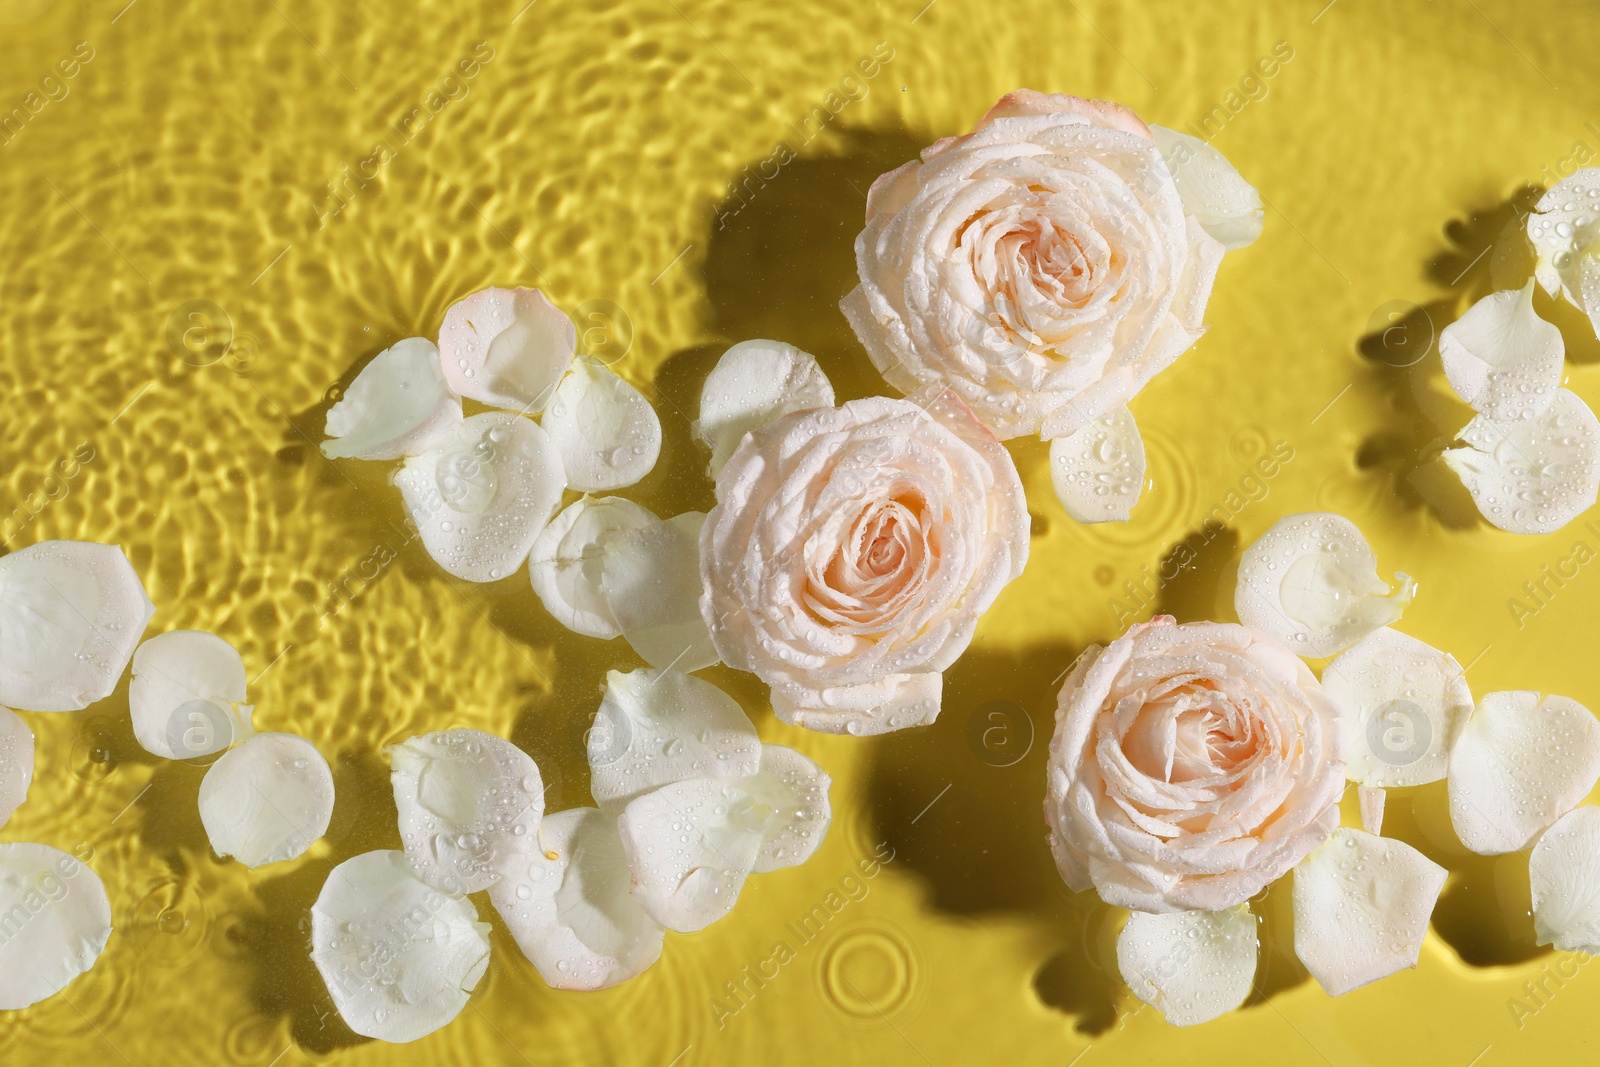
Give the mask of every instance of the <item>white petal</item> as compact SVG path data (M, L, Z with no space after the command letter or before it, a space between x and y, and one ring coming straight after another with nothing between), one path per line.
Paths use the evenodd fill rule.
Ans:
M640 974L661 956L664 929L647 915L631 895L629 871L614 817L593 808L574 808L551 815L542 822L539 838L547 852L534 848L515 854L506 865L502 879L490 888L490 898L518 944L548 984L562 989L595 990L614 986Z
M652 406L637 389L587 355L576 360L570 373L560 383L541 421L559 451L570 487L585 492L613 490L637 483L653 469L659 455L662 438L661 424Z
M433 440L458 426L462 420L461 401L450 389L442 373L438 350L431 341L421 337L404 339L375 356L354 379L342 397L327 411L325 429L331 439L322 443L322 452L330 458L358 458L370 460L391 460L426 449Z
M1386 789L1379 787L1359 786L1357 791L1359 808L1362 827L1366 832L1375 836L1380 835L1386 806Z
M532 586L546 609L562 625L578 633L604 639L616 638L622 632L606 603L601 584L606 549L617 536L646 528L660 522L653 513L622 497L585 497L568 506L539 533L530 553L529 570Z
M1559 950L1580 952L1593 955L1600 951L1600 808L1587 804L1566 814L1544 833L1533 847L1528 864L1534 924L1539 945L1553 944Z
M1418 786L1445 778L1448 769L1450 747L1463 720L1472 711L1472 696L1459 663L1451 656L1399 631L1383 628L1367 634L1325 668L1322 677L1323 690L1339 708L1344 726L1347 778L1368 787Z
M1207 233L1230 251L1252 244L1259 236L1264 226L1264 211L1259 193L1239 173L1217 149L1199 138L1152 124L1151 133L1174 179L1185 214L1193 216Z
M666 928L685 933L696 932L730 912L760 853L765 812L756 806L747 792L730 782L697 779L674 783L629 802L619 819L618 827L632 878L632 893L646 913Z
M251 868L299 857L326 832L334 805L334 783L328 764L313 744L296 735L268 732L252 736L223 755L207 770L199 790L199 813L212 847L222 857L233 857Z
M1588 709L1569 698L1526 691L1488 693L1463 725L1450 756L1448 787L1451 821L1461 842L1473 852L1490 855L1522 850L1563 815L1580 803L1600 779L1600 725Z
M608 673L605 694L588 737L587 754L591 770L590 792L600 805L623 804L660 786L692 778L740 779L757 774L762 762L762 748L757 732L738 703L715 685L675 670L640 670Z
M251 708L242 704L246 697L246 671L241 656L228 642L210 632L185 630L162 633L143 643L133 655L129 701L133 732L140 745L148 752L169 759L188 759L221 751L252 733Z
M1360 531L1348 519L1329 513L1308 513L1283 517L1242 554L1235 597L1235 608L1241 623L1278 639L1300 655L1313 658L1331 656L1348 647L1365 634L1396 621L1414 594L1415 584L1406 574L1396 574L1401 589L1391 595L1390 587L1377 575L1376 557Z
M1600 423L1586 404L1572 392L1561 388L1545 411L1533 418L1505 421L1477 415L1459 434L1469 447L1447 450L1441 457L1461 480L1485 519L1501 529L1520 534L1548 533L1558 530L1595 503L1600 487Z
M33 777L35 749L34 736L22 719L8 708L0 707L0 827L4 826L14 812L26 799Z
M1580 170L1557 183L1544 194L1527 220L1528 236L1535 249L1535 276L1548 293L1554 295L1559 289L1568 301L1588 315L1600 337L1600 264L1595 253L1596 240L1600 238L1600 169L1589 167Z
M745 434L762 428L790 412L835 405L833 387L812 355L788 343L757 338L733 345L721 356L703 385L695 432L712 450L710 469L713 477L732 455Z
M447 309L439 334L440 363L447 382L457 394L494 406L532 414L541 411L571 364L576 350L576 331L573 322L537 289L490 288L468 296Z
M760 771L739 783L758 807L770 809L773 814L765 823L760 852L753 868L754 873L763 873L804 864L821 844L831 823L830 778L819 766L796 750L784 746L765 744L761 746Z
M77 711L112 693L155 609L121 547L78 541L44 541L0 557L0 704L31 711Z
M704 513L690 512L613 538L604 555L601 583L607 606L631 648L653 666L690 672L720 662L698 604L703 589L699 569L699 531L705 520Z
M1210 1021L1238 1007L1249 994L1257 967L1258 947L1256 920L1246 903L1223 911L1194 911L1159 914L1132 912L1116 943L1120 974L1137 998L1161 1011L1169 1025L1188 1026Z
M1448 872L1408 844L1340 826L1329 839L1296 866L1293 875L1294 942L1297 956L1327 993L1338 996L1417 964L1422 942L1436 901L1444 885Z
M1560 386L1564 370L1564 345L1559 328L1536 315L1532 301L1534 282L1531 278L1523 289L1495 292L1478 301L1457 321L1444 328L1439 337L1440 355L1447 378L1457 395L1477 411L1492 418L1509 420L1533 417L1548 407Z
M422 880L449 893L469 893L486 889L497 880L496 860L520 839L533 839L544 811L544 788L539 770L532 758L509 742L478 730L455 729L418 736L389 748L391 778L406 855Z
M94 965L112 932L110 905L104 886L95 872L70 855L44 844L16 842L0 844L0 949L0 1010L17 1010L39 1002L59 992Z
M1054 438L1050 444L1050 466L1056 496L1069 515L1078 522L1091 523L1127 520L1143 489L1146 467L1145 451L1135 421L1126 407L1122 407L1066 436Z
M425 549L448 573L469 581L486 582L502 579L519 569L540 532L559 508L566 480L559 455L543 428L529 419L503 412L488 412L473 416L423 454L408 458L393 479L402 492L407 514L419 532Z
M401 852L384 850L361 854L333 868L312 910L312 957L343 1020L357 1034L395 1043L411 1042L443 1027L458 1015L488 966L490 925L478 921L475 906L466 898L444 894L417 879Z

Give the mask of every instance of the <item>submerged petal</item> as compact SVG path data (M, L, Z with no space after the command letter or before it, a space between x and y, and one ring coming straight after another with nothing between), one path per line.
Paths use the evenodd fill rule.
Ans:
M771 815L754 804L749 794L731 782L695 779L668 785L629 802L617 824L631 874L632 894L654 921L669 929L685 933L696 932L727 914L732 908L761 851L764 822Z
M1193 216L1209 236L1231 251L1247 246L1258 238L1264 226L1264 211L1259 193L1239 173L1216 148L1199 138L1159 126L1150 126L1151 134L1174 179L1185 214Z
M547 611L564 626L580 634L605 639L617 638L622 632L606 602L602 586L604 555L609 545L621 535L649 527L661 521L648 510L622 497L585 497L568 506L548 524L535 541L529 556L529 570L532 586Z
M704 513L691 512L616 536L604 555L601 585L608 609L633 650L653 666L690 672L720 662L698 603L703 589L699 568L699 533L705 519Z
M812 355L788 343L757 338L737 343L724 352L702 386L698 417L694 426L695 434L712 448L710 470L713 477L730 458L745 434L762 428L786 414L811 408L834 406L834 388Z
M328 764L313 744L293 734L271 732L256 734L221 756L207 771L199 790L199 814L213 849L220 856L234 858L252 868L299 857L326 832L334 805L334 783Z
M1169 1025L1188 1026L1210 1021L1238 1007L1249 994L1257 968L1258 942L1256 920L1246 903L1221 911L1192 911L1157 914L1132 912L1116 943L1120 973L1136 997L1161 1011Z
M1549 406L1560 386L1564 370L1564 345L1559 328L1536 315L1532 301L1534 282L1531 278L1523 289L1495 292L1478 301L1459 320L1443 329L1439 338L1440 355L1447 378L1457 395L1477 411L1492 418L1510 420L1533 417Z
M1600 491L1600 423L1586 404L1572 392L1561 388L1543 413L1527 419L1501 420L1478 415L1459 434L1467 446L1443 452L1443 461L1458 475L1485 519L1500 529L1519 534L1549 533L1559 529L1594 504Z
M322 442L321 449L327 457L391 460L426 449L433 440L459 425L463 419L460 399L450 389L442 373L438 350L430 340L417 337L403 339L377 355L365 366L326 415L325 430L330 440Z
M1591 955L1600 953L1600 808L1586 804L1566 814L1540 836L1529 857L1529 874L1533 915L1538 945L1552 944L1558 950L1582 952Z
M112 693L155 609L121 547L80 541L44 541L0 557L0 704L31 711L77 711Z
M112 931L110 904L104 886L95 872L67 853L41 843L13 842L0 844L0 916L5 921L0 940L0 1010L19 1010L56 994L95 964Z
M803 864L813 855L825 837L831 821L830 778L819 766L796 750L784 746L765 744L761 748L759 772L739 783L757 806L771 809L772 815L765 822L760 851L753 868L754 873L763 873Z
M4 826L14 812L26 799L34 772L34 736L22 719L8 708L0 707L0 827Z
M1121 408L1065 436L1053 439L1050 444L1050 464L1056 496L1069 515L1078 522L1091 523L1127 520L1143 489L1146 467L1145 451L1135 421L1126 407Z
M246 670L240 654L225 640L209 632L184 630L161 633L140 645L132 659L133 676L128 695L134 736L147 752L169 759L187 759L219 752L252 733L251 708L242 704L246 697Z
M614 490L637 483L654 468L662 442L661 425L653 407L638 390L592 358L584 355L576 360L570 373L560 382L541 422L561 455L569 487L585 492Z
M1395 592L1378 576L1375 555L1358 528L1346 518L1330 513L1306 513L1282 518L1242 554L1234 605L1241 623L1278 639L1302 657L1329 657L1348 647L1365 634L1396 621L1414 594L1415 584L1406 574L1396 574L1401 588Z
M489 288L462 299L447 310L439 334L439 352L442 371L450 387L457 393L489 405L534 415L542 410L572 362L576 348L576 331L573 322L537 289Z
M312 910L312 957L344 1022L357 1034L395 1043L410 1042L438 1030L459 1015L490 961L489 924L479 922L471 900L439 892L417 878L401 852L384 850L361 854L333 868Z

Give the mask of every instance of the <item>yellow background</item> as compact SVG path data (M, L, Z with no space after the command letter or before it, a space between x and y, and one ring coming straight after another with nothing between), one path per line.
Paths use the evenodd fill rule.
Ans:
M1292 957L1285 885L1265 897L1260 989L1244 1009L1198 1029L1176 1030L1132 999L1114 972L1116 912L1065 892L1049 861L1040 806L1055 679L1082 647L1119 631L1115 598L1188 540L1195 561L1153 598L1181 618L1227 617L1233 557L1282 514L1332 508L1359 522L1383 566L1421 581L1402 628L1469 663L1473 689L1542 688L1600 707L1594 640L1600 568L1582 568L1534 615L1515 618L1507 601L1596 532L1518 538L1488 529L1420 491L1411 472L1469 413L1443 393L1428 337L1491 287L1491 244L1527 195L1600 151L1599 28L1590 3L1496 0L1110 3L1106 0L540 0L477 4L0 0L0 112L47 101L0 150L0 515L9 549L52 537L122 543L159 608L152 629L210 628L244 652L260 727L305 733L334 765L339 795L331 832L303 859L251 872L211 856L195 808L202 767L157 761L135 745L125 689L81 714L27 716L39 739L35 790L0 839L42 841L87 856L111 893L117 930L97 968L33 1010L0 1014L0 1059L9 1064L395 1063L664 1064L1539 1063L1592 1054L1600 981L1574 958L1533 948L1523 858L1471 859L1450 845L1436 787L1391 797L1390 828L1453 870L1418 968L1333 1001ZM521 576L487 587L450 581L406 536L386 464L327 463L315 449L331 390L371 355L406 335L434 335L447 305L486 284L538 286L581 321L591 347L624 354L616 368L656 400L666 434L661 464L631 495L664 515L713 502L689 425L700 381L721 348L754 335L786 339L818 354L844 399L883 389L839 314L868 183L936 137L966 130L995 98L1018 85L1115 99L1180 130L1210 114L1219 147L1270 203L1262 240L1226 258L1208 314L1212 332L1136 400L1154 483L1127 527L1076 528L1053 500L1043 446L1014 443L1034 514L1033 557L948 678L943 716L933 729L865 741L806 734L775 722L754 679L715 669L770 739L800 747L834 774L835 829L811 863L751 880L733 915L698 936L669 936L663 960L637 981L598 995L549 991L497 926L489 975L455 1024L403 1049L360 1040L342 1028L307 957L307 912L332 864L398 840L381 747L422 731L467 725L505 734L537 757L559 808L587 802L581 738L607 668L638 665L626 646L571 636L547 618ZM883 841L895 858L804 947L785 933ZM1572 389L1600 405L1600 347L1581 318L1540 298L1567 335ZM712 1002L782 938L796 956L719 1027ZM1257 457L1283 442L1295 455L1270 481L1248 478ZM81 41L93 52L74 78L40 86ZM783 142L798 158L733 192ZM193 301L209 301L208 333L182 335ZM881 41L894 56L873 79L855 70ZM420 106L431 117L407 140L390 125ZM1293 53L1269 78L1251 72L1281 42ZM821 106L831 121L810 141L793 126ZM1205 539L1201 520L1221 506L1228 530ZM467 80L457 63L492 52Z

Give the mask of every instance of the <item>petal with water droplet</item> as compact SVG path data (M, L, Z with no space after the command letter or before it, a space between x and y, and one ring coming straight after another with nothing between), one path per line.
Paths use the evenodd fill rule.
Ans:
M1450 818L1461 843L1476 853L1494 855L1527 848L1539 834L1583 800L1600 778L1600 725L1589 710L1570 698L1527 691L1488 693L1464 723L1450 755L1448 783Z
M556 390L541 422L560 453L569 486L583 492L615 490L638 482L654 468L662 442L661 425L653 407L638 390L592 358L580 356Z
M1146 467L1144 447L1132 415L1125 406L1065 436L1053 439L1050 444L1050 464L1055 494L1071 518L1083 524L1127 520L1143 489Z
M312 743L293 734L268 732L252 736L220 757L207 771L199 790L199 814L213 849L220 856L234 858L252 868L299 857L326 832L334 806L334 784L328 764Z
M94 965L112 933L111 909L105 888L95 872L67 853L46 845L27 842L0 843L0 967L0 1010L19 1010L57 994Z
M1592 956L1600 952L1600 807L1584 805L1566 814L1540 836L1529 857L1529 874L1533 915L1538 945L1552 944L1557 950L1582 952Z
M461 399L450 390L441 370L438 350L431 341L420 337L403 339L374 357L361 371L326 415L325 430L330 439L319 446L328 458L357 458L371 460L393 460L425 449L435 439L462 423Z
M730 782L694 779L668 785L630 801L617 824L631 874L632 893L646 913L665 928L685 933L698 931L730 912L761 851L764 824L770 813L758 807L747 792Z
M1535 276L1547 293L1553 295L1559 290L1569 302L1589 316L1600 337L1600 266L1594 250L1600 235L1600 168L1587 167L1558 182L1545 193L1527 219L1527 232L1536 256Z
M1259 237L1264 225L1264 211L1259 193L1239 173L1217 149L1203 140L1174 130L1152 125L1151 134L1174 179L1185 214L1193 216L1207 234L1231 251L1250 245Z
M30 711L77 711L112 693L155 609L121 547L78 541L43 541L0 557L0 704Z
M1519 534L1548 533L1560 529L1594 504L1600 492L1600 423L1587 405L1571 391L1560 389L1544 412L1528 419L1500 420L1479 414L1459 434L1468 447L1445 450L1441 459L1460 478L1483 517L1500 529Z
M393 1043L411 1042L442 1028L460 1013L490 962L489 924L479 922L471 900L437 891L417 878L401 852L385 850L361 854L334 867L312 909L311 956L341 1017L355 1033Z
M605 549L615 538L632 531L645 529L659 522L655 514L622 497L585 497L568 506L540 532L530 553L529 570L532 586L546 609L562 625L578 633L604 639L616 638L622 632L605 600L602 582Z
M489 891L491 900L519 946L548 984L561 989L594 990L615 986L642 973L661 956L664 929L644 912L630 891L630 874L614 817L593 808L573 808L551 815L542 822L539 845L510 855L501 878Z
M8 708L0 707L0 827L4 826L14 812L26 799L33 778L35 749L33 734L21 718Z
M242 704L246 697L246 670L241 656L227 641L209 632L184 630L161 633L140 645L132 659L133 678L128 693L133 732L140 745L149 753L169 759L186 759L218 753L252 733L251 708Z
M1136 997L1161 1011L1169 1025L1188 1026L1210 1021L1240 1006L1249 993L1257 967L1258 943L1256 920L1246 903L1221 911L1192 911L1157 914L1132 912L1116 943L1120 973Z
M1380 835L1386 806L1386 789L1379 787L1359 786L1357 790L1360 817L1363 830L1375 836Z
M831 823L830 778L817 764L794 749L765 743L761 748L759 772L739 783L758 807L769 809L773 814L765 822L760 852L753 867L754 873L763 873L804 864L821 844Z
M1444 328L1439 337L1440 355L1447 378L1457 395L1477 411L1492 418L1509 420L1533 417L1548 407L1560 386L1564 370L1564 345L1559 329L1536 314L1533 307L1534 282L1531 278L1523 289L1495 292L1478 301L1457 321Z
M523 564L535 540L559 507L566 481L560 457L545 431L533 420L502 412L487 412L472 417L424 453L408 458L394 477L409 516L430 556L450 574L472 582L490 582L510 576Z
M540 413L573 361L576 348L576 331L572 320L536 289L489 288L462 299L447 310L439 334L440 363L447 383L457 393L486 404L526 414Z
M720 661L699 606L702 587L699 568L699 534L706 515L691 511L641 529L632 530L609 541L603 558L601 586L608 608L631 648L653 666L692 672Z
M1414 594L1416 584L1405 574L1396 574L1400 589L1395 592L1378 576L1375 555L1358 528L1346 518L1330 513L1306 513L1281 518L1241 555L1235 598L1235 610L1243 624L1278 639L1300 655L1314 658L1335 655L1371 631L1397 621Z
M1339 826L1328 840L1294 867L1292 891L1295 951L1302 963L1328 994L1336 997L1416 964L1432 912L1448 872L1408 844Z
M834 389L812 355L788 343L756 338L735 344L724 352L703 385L694 433L712 449L710 472L715 477L747 433L763 428L788 413L813 408L834 406Z

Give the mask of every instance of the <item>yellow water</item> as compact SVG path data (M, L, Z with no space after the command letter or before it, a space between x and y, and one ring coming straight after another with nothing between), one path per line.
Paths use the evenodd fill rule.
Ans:
M1332 1001L1294 961L1285 893L1267 895L1259 989L1244 1009L1196 1030L1171 1029L1120 986L1111 949L1119 915L1063 888L1044 845L1043 762L1057 676L1079 650L1158 606L1183 618L1226 617L1232 557L1284 513L1338 509L1364 528L1385 566L1421 580L1403 628L1468 662L1474 689L1544 688L1600 708L1593 639L1600 575L1544 578L1600 527L1517 539L1427 503L1407 479L1422 450L1466 421L1447 399L1421 341L1491 286L1488 247L1530 187L1548 183L1600 151L1599 26L1584 3L1483 0L1113 4L1105 0L661 0L375 3L0 0L0 111L25 110L0 144L0 527L9 549L51 537L122 543L158 606L154 629L209 628L244 652L260 726L306 734L334 765L339 798L329 835L302 859L253 872L211 856L195 808L202 767L152 759L133 742L123 687L85 713L28 717L39 738L36 787L0 839L44 841L86 857L112 893L116 931L98 966L52 1000L0 1018L0 1059L7 1064L415 1063L666 1064L1536 1063L1588 1042L1600 986L1576 958L1533 948L1523 859L1474 859L1449 846L1436 787L1391 797L1390 827L1453 871L1417 969ZM497 926L490 973L455 1024L403 1049L362 1040L342 1027L307 957L308 910L331 866L361 851L399 845L381 748L420 731L467 725L508 735L540 761L555 809L588 802L580 738L607 668L638 665L626 647L570 636L545 615L521 577L485 587L451 581L407 538L385 464L327 463L315 449L330 390L397 338L435 332L447 304L487 284L541 286L659 404L666 438L660 466L632 495L664 515L713 503L688 426L700 380L721 348L754 335L789 340L817 354L844 398L882 390L834 304L853 283L852 247L869 181L935 137L966 129L1003 91L1022 86L1125 100L1151 122L1206 131L1270 203L1263 239L1225 262L1201 343L1134 401L1155 483L1127 527L1076 528L1053 501L1043 446L1014 443L1034 514L1033 557L947 680L944 714L932 729L870 740L813 736L775 722L755 681L721 668L706 675L738 695L766 738L799 747L834 774L835 828L811 863L751 881L733 915L698 936L669 936L664 959L638 980L600 994L551 992ZM1540 299L1568 337L1572 389L1600 406L1600 349L1575 315ZM1532 579L1555 593L1533 614L1507 606ZM820 905L828 919L808 942L791 925ZM1268 480L1251 467L1274 448L1293 452Z

